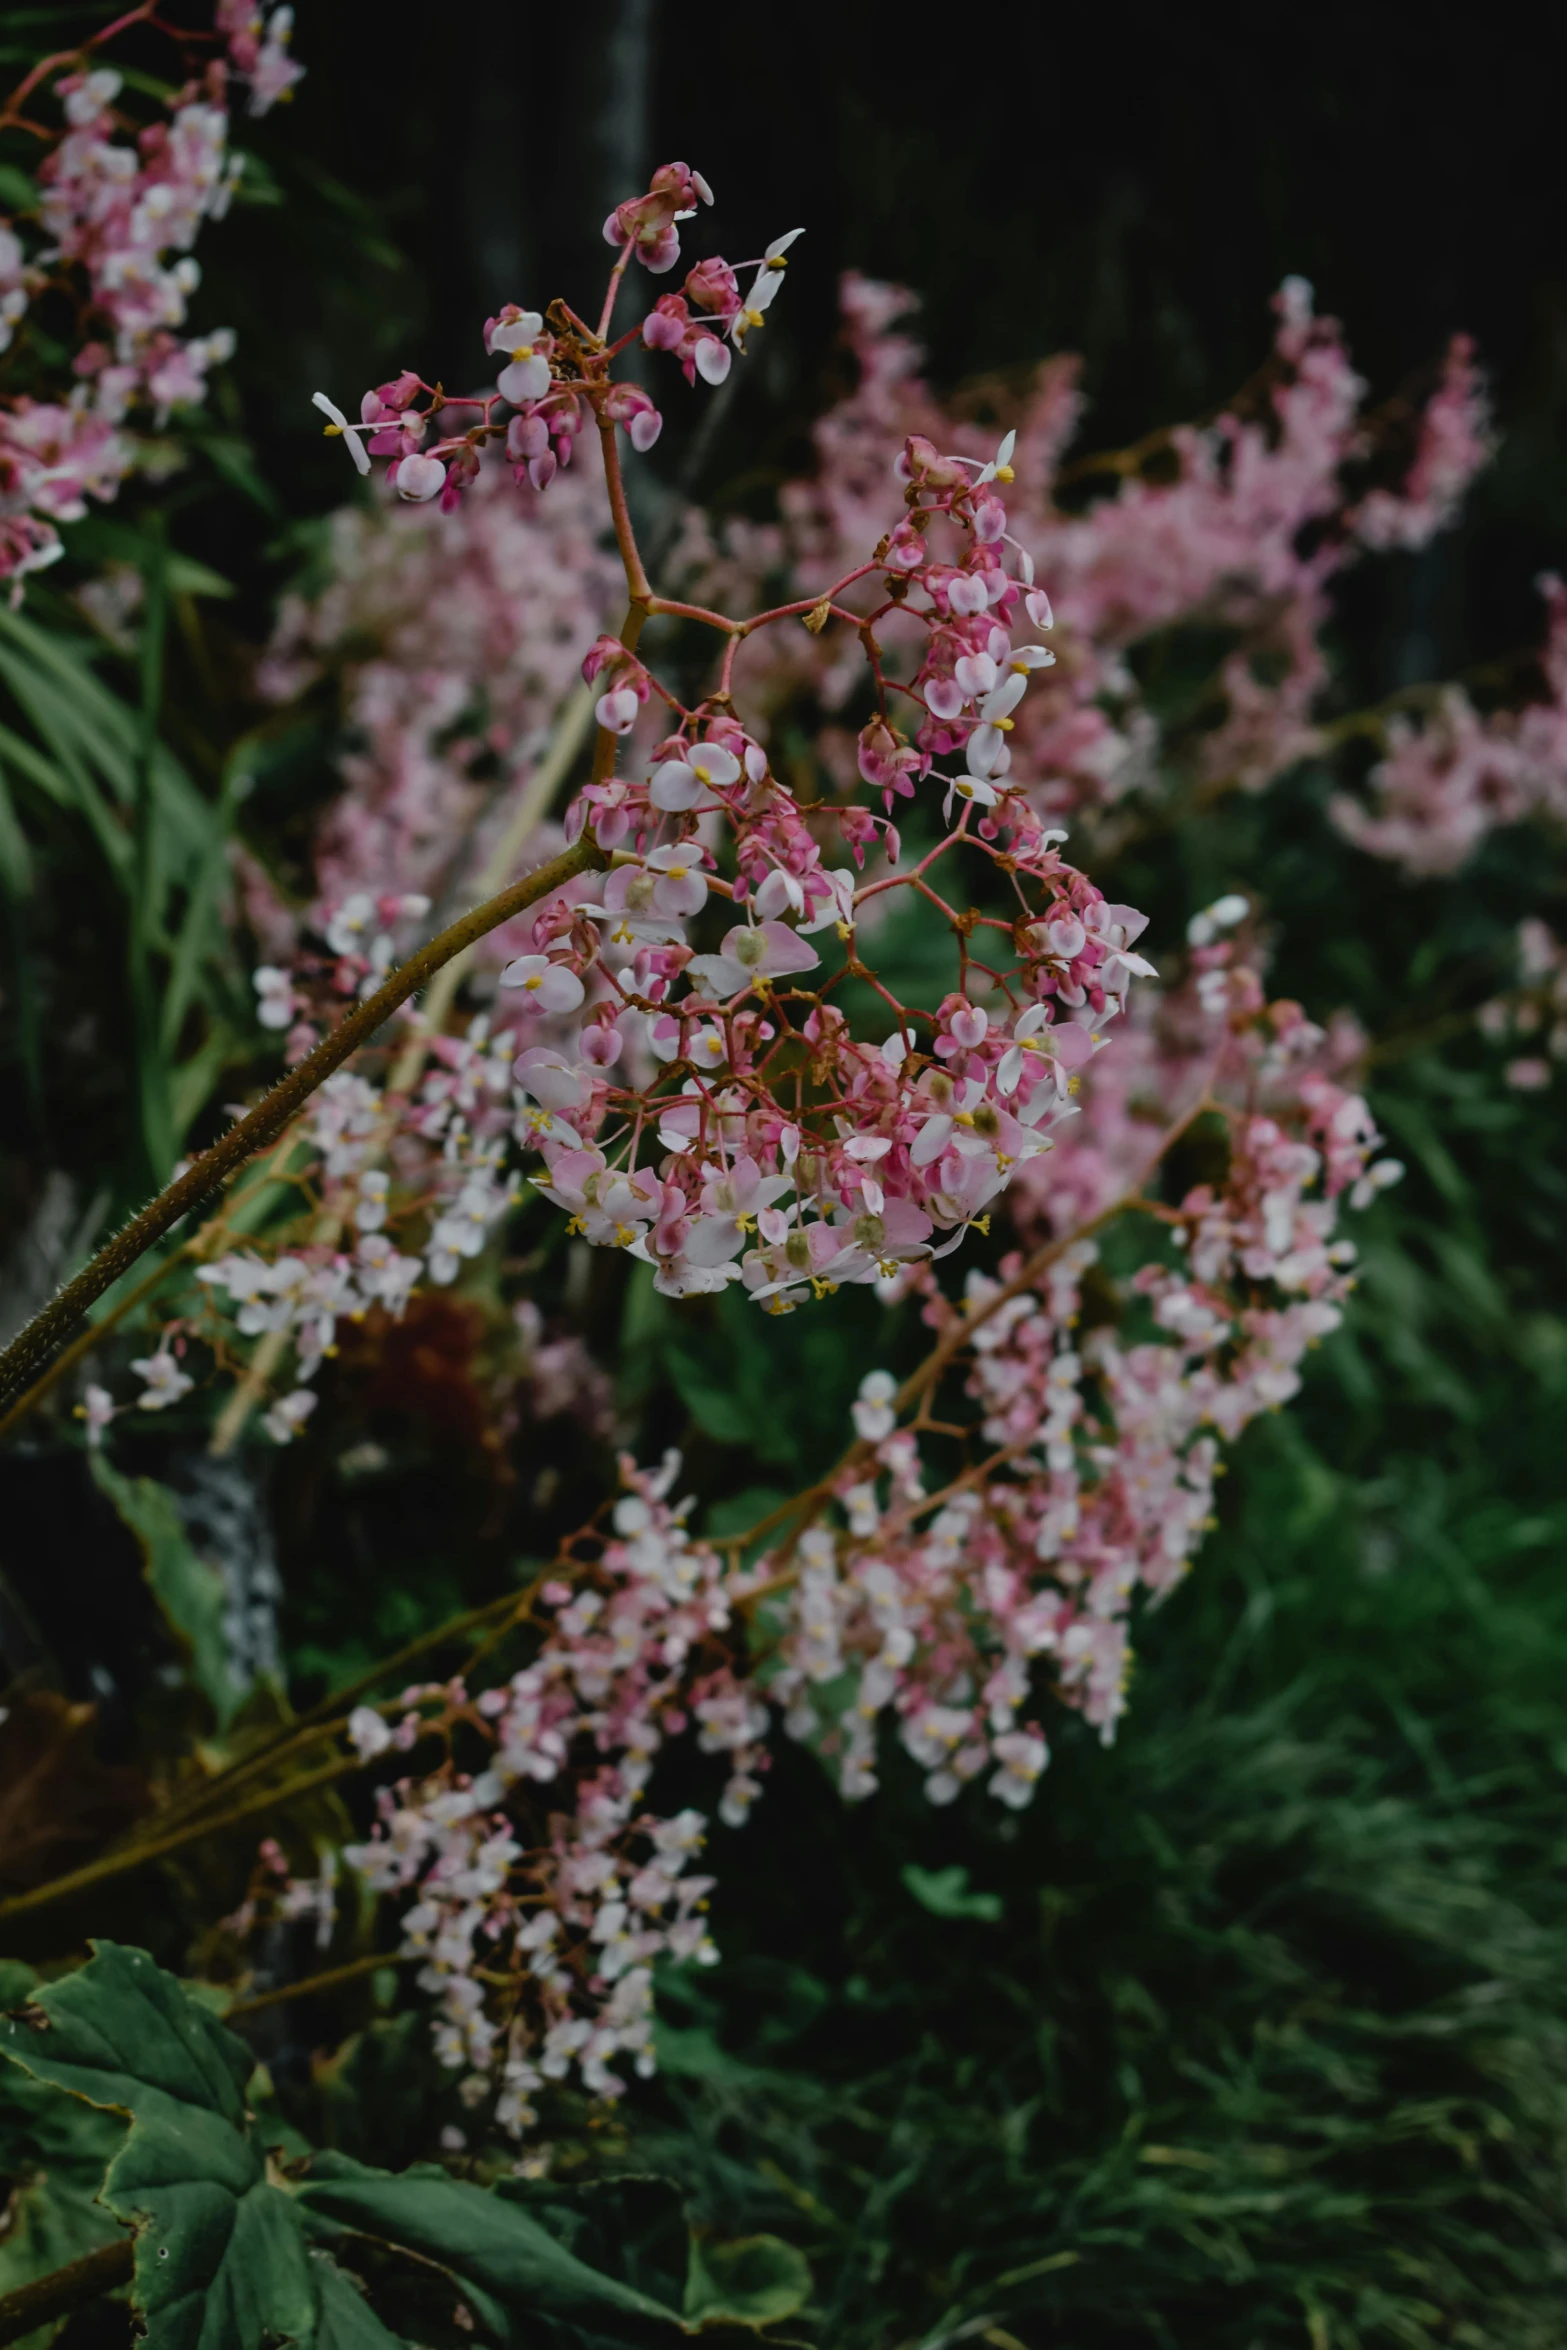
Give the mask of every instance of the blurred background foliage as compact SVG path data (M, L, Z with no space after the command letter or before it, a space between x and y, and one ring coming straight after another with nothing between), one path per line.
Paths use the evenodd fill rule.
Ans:
M1194 817L1094 877L1154 913L1155 954L1220 887L1254 888L1279 933L1273 981L1319 1016L1348 1005L1376 1038L1372 1105L1411 1174L1366 1220L1362 1292L1294 1407L1244 1440L1196 1575L1143 1625L1130 1721L1110 1753L1069 1718L1032 1813L933 1812L896 1760L877 1803L849 1812L804 1758L784 1758L748 1834L721 1833L720 1970L666 1987L663 2074L606 2127L562 2116L569 2165L660 2168L723 2229L778 2228L812 2259L821 2339L842 2344L1465 2346L1546 2350L1567 2332L1567 1618L1562 1094L1506 1091L1495 1054L1456 1014L1505 981L1519 915L1562 910L1560 845L1521 830L1497 836L1456 881L1407 883L1329 835L1326 773L1305 765L1271 794ZM1453 533L1355 572L1340 591L1335 647L1343 706L1486 662L1539 636L1534 574L1567 561L1567 277L1551 75L1512 9L1473 22L1326 6L1300 27L1155 10L945 27L859 5L790 19L685 0L605 0L571 13L479 0L446 27L411 9L300 8L298 102L243 133L246 198L204 244L200 324L236 327L240 349L206 417L171 431L166 473L70 531L71 556L0 623L5 1318L10 1326L261 1069L243 941L221 919L233 829L282 868L332 780L333 733L280 733L250 683L280 590L310 579L347 470L308 409L409 364L450 379L498 300L542 300L600 267L596 223L652 161L683 154L715 182L730 250L806 222L796 282L709 443L694 451L677 402L654 470L724 507L763 511L844 375L834 336L836 274L851 265L916 287L938 381L952 386L1082 352L1092 449L1216 407L1264 356L1268 297L1287 271L1310 275L1378 390L1391 394L1468 328L1493 373L1503 447ZM266 1465L244 1454L205 1504L259 1596L257 1719L278 1663L300 1703L508 1578L590 1503L610 1467L605 1425L484 1430L484 1315L443 1295L381 1350L345 1348L309 1442ZM65 1424L39 1425L0 1456L0 1635L11 1670L99 1719L35 1821L13 1818L8 1884L94 1851L222 1699L192 1631L212 1599L188 1544L90 1476ZM618 1419L642 1452L677 1441L721 1531L831 1458L863 1363L914 1341L861 1294L775 1327L719 1302L671 1307L524 1216L508 1246L616 1375ZM323 2142L427 2155L448 2112L388 1976L256 2022L279 2094ZM118 1896L114 1931L194 1967L202 1923L244 1886L250 1831ZM189 1485L201 1437L171 1425L116 1448L123 1469ZM11 65L73 26L108 12L55 8L0 16ZM141 864L118 817L146 770L156 816ZM337 1795L296 1834L336 1833Z

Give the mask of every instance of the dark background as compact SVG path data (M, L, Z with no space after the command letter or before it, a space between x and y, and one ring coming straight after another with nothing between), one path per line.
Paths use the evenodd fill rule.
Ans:
M948 384L1071 349L1085 357L1086 446L1108 446L1222 403L1267 350L1270 294L1291 271L1310 277L1379 396L1430 368L1455 330L1474 333L1492 375L1509 452L1481 494L1468 537L1394 583L1389 682L1450 669L1535 635L1534 572L1567 558L1567 294L1560 132L1562 37L1549 12L1320 8L1298 15L1140 7L1084 12L911 12L853 4L787 13L700 0L599 0L571 9L484 0L446 15L399 4L366 11L305 3L295 39L309 73L293 104L247 134L290 202L241 212L207 247L209 312L241 330L246 426L288 506L335 503L344 490L341 454L316 438L307 399L321 385L349 404L365 384L405 363L452 383L483 373L479 323L501 300L591 299L604 271L603 214L659 161L682 156L708 175L719 203L687 232L688 250L749 257L786 226L809 233L699 484L709 499L757 495L802 460L804 425L844 381L831 336L839 271L850 265L916 288L938 378ZM697 403L675 388L659 464L678 468Z
M809 346L847 264L918 287L942 374L955 378L1069 346L1086 354L1100 429L1114 436L1219 399L1257 362L1268 295L1291 270L1311 277L1379 382L1417 366L1458 327L1475 333L1496 366L1510 408L1540 397L1539 372L1558 377L1565 318L1559 35L1546 11L1423 12L1326 6L1297 17L1140 7L1088 13L914 13L861 4L785 13L693 0L600 0L571 10L480 0L444 22L423 9L318 7L305 3L295 39L309 78L266 138L304 170L334 169L371 211L389 247L383 277L349 267L329 294L317 285L319 220L299 229L311 262L269 325L293 356L323 362L344 348L344 293L369 307L417 365L448 369L498 299L544 300L603 265L598 226L610 201L644 183L648 165L679 154L705 172L719 197L710 241L739 256L800 221L811 235L790 293L790 327Z

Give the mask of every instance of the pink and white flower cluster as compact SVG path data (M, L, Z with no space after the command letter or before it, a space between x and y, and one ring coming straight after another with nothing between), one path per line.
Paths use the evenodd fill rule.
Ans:
M406 1026L387 1075L334 1077L306 1134L315 1238L234 1248L206 1273L240 1336L293 1341L297 1384L268 1413L280 1441L306 1422L313 1375L341 1315L404 1307L412 1280L449 1281L484 1250L515 1196L514 1145L577 1237L638 1259L667 1296L738 1288L776 1313L851 1281L921 1296L935 1351L904 1386L868 1360L839 1467L743 1537L695 1538L675 1459L640 1470L518 1603L516 1667L485 1689L460 1681L354 1711L347 1734L363 1761L402 1770L349 1861L398 1911L463 2095L520 2137L547 2081L610 2097L652 2064L652 1969L659 1959L709 1960L701 1814L657 1804L659 1760L681 1738L721 1765L711 1810L738 1828L761 1797L776 1724L823 1756L849 1799L869 1796L896 1741L941 1805L975 1782L1007 1808L1027 1805L1049 1760L1048 1707L1076 1709L1109 1739L1123 1710L1133 1618L1186 1573L1210 1522L1222 1446L1298 1391L1304 1354L1338 1324L1356 1255L1339 1222L1399 1178L1349 1077L1360 1040L1266 997L1252 963L1253 902L1231 888L1190 922L1186 983L1153 999L1137 910L1110 900L1061 856L1063 808L1101 825L1176 751L1203 784L1267 781L1311 739L1327 581L1359 543L1408 543L1443 520L1481 446L1470 360L1456 352L1400 489L1362 486L1372 435L1338 336L1287 288L1273 365L1248 407L1166 444L1164 478L1125 467L1117 494L1078 514L1055 497L1073 395L1059 369L1000 442L942 417L891 329L896 299L852 286L862 386L821 428L819 479L790 491L777 529L686 534L690 602L655 593L632 535L619 467L654 438L649 397L610 368L634 338L714 383L783 282L787 240L763 255L747 299L725 263L701 261L618 346L607 337L629 263L667 275L706 186L672 164L605 226L617 254L600 323L508 305L484 330L501 379L460 432L411 376L368 394L358 425L327 408L363 470L385 456L402 503L344 527L352 568L326 605L292 613L277 660L331 660L383 597L386 655L355 687L386 714L320 918L325 953L257 975L266 1023L296 1033L372 983L412 902L448 892L441 794L475 839L487 782L513 806L567 688L564 637L532 651L561 578L598 729L591 771L563 826L606 859L516 930L489 1009L453 1037ZM1139 698L1129 650L1199 617L1236 632L1219 725L1174 751ZM903 903L950 946L949 982L908 1004L875 970L889 908ZM933 1266L1009 1192L1026 1247L946 1298ZM584 442L598 445L632 616L614 637L591 547ZM802 696L826 713L835 796L814 800L781 758L782 719ZM1209 1176L1169 1204L1147 1194L1171 1144L1199 1127ZM1118 1212L1147 1236L1137 1271L1112 1279L1096 1234ZM717 638L713 669L666 673L667 619ZM464 749L488 744L500 781L433 747L459 720ZM795 594L752 612L761 575L782 570ZM288 1897L324 1918L335 1892L326 1876ZM419 709L418 660L427 645L441 713Z
M359 426L318 398L363 468L381 454L401 495L453 507L503 439L522 488L536 494L548 477L517 457L517 417L574 441L586 409L595 421L633 611L686 617L717 632L725 649L712 691L687 705L625 641L601 633L583 662L601 734L594 772L566 819L616 860L599 901L551 903L500 978L534 1018L580 1023L518 1056L519 1136L543 1155L541 1187L586 1238L649 1261L665 1294L688 1295L738 1281L775 1311L843 1282L881 1280L958 1237L1047 1142L1080 1069L1149 967L1132 946L1145 918L1103 896L1069 866L1012 775L1011 735L1031 680L1055 661L1037 635L1052 623L1029 553L1006 529L1011 436L987 463L909 437L892 470L903 512L885 510L875 549L817 595L746 619L658 598L645 581L620 492L616 426L647 445L610 364L625 344L606 341L617 287L631 257L664 272L704 185L684 164L667 166L606 225L618 255L597 331L557 302L549 319L511 304L485 324L486 345L508 363L464 433L429 443L435 393L410 375L366 395ZM788 619L855 630L879 711L861 735L860 774L874 798L813 821L736 712L731 686L742 640ZM932 1007L905 1006L857 961L859 908L902 886L917 890L952 928L956 985ZM738 331L766 314L793 233L763 255L745 309L726 263L698 263L680 300ZM892 722L876 630L885 623L923 630L927 648L914 696L926 720L911 743ZM947 901L931 877L942 857L974 850L1003 865L1016 913L1008 920ZM905 868L891 810L922 783L941 806L938 845ZM833 995L863 976L880 999L871 1034L858 1034ZM871 848L888 870L856 886ZM834 833L853 863L828 860Z
M1550 1085L1558 1068L1567 1062L1567 945L1540 919L1532 916L1520 925L1517 937L1518 987L1482 1008L1479 1023L1483 1034L1509 1048L1511 1056L1505 1066L1506 1082L1518 1091L1540 1091Z
M1328 677L1320 643L1334 578L1368 549L1421 546L1448 521L1492 446L1480 377L1467 339L1455 341L1432 397L1410 412L1370 411L1335 322L1314 315L1310 286L1291 279L1277 297L1274 351L1242 397L1210 423L1158 432L1132 450L1062 465L1083 415L1071 359L1045 362L1023 400L1004 395L1016 421L1008 455L1010 526L1050 583L1057 659L1020 712L1011 748L1041 819L1085 815L1109 842L1173 790L1261 789L1326 742L1314 710ZM732 595L780 569L803 593L834 578L866 531L886 462L911 438L982 461L989 437L965 416L948 414L922 379L920 348L897 328L910 296L851 274L843 286L845 339L859 368L859 386L816 425L816 473L783 489L777 524L729 523L716 535L694 518L685 539L695 593ZM827 722L822 751L839 779L850 773L854 745L834 724L858 691L854 669L833 644L769 637L753 688L769 721L793 714L807 697ZM1150 703L1128 654L1193 625L1229 636L1196 715L1169 716ZM921 743L937 742L957 662L977 649L961 629L925 653L918 679L930 715ZM911 655L888 659L889 675L911 682ZM1365 489L1367 466L1391 477Z
M1481 713L1461 684L1448 684L1408 697L1411 708L1395 708L1385 721L1385 755L1370 771L1365 798L1342 793L1333 800L1332 815L1341 832L1361 849L1396 862L1413 878L1448 874L1460 868L1495 828L1531 818L1542 819L1558 829L1567 821L1567 586L1548 575L1538 583L1546 605L1547 635L1538 660L1540 692L1522 705Z
M89 498L109 500L138 461L137 441L127 422L138 408L149 408L160 425L171 409L203 401L209 369L232 354L234 336L225 328L194 336L183 330L201 271L192 251L202 225L228 209L240 165L228 147L228 86L231 70L248 80L253 114L285 95L302 70L285 56L292 11L277 7L269 18L236 0L220 0L215 25L229 61L216 57L169 102L167 118L137 126L120 104L126 85L120 72L85 50L81 64L51 87L64 118L60 129L24 122L48 146L36 171L40 194L36 215L0 221L0 350L12 344L28 309L52 292L72 304L77 319L71 386L44 397L23 393L0 404L0 577L18 582L62 553L56 524L81 518ZM182 46L199 47L201 37L181 35Z
M728 374L733 348L744 350L747 332L759 328L786 275L788 249L803 232L797 228L773 240L756 261L734 265L714 255L689 270L682 293L661 295L642 323L609 340L616 299L632 258L654 275L666 274L680 257L679 225L714 200L705 179L681 161L659 167L646 194L620 203L604 223L605 241L618 251L596 328L560 301L545 315L510 301L484 322L483 349L502 363L493 395L453 400L409 370L365 392L354 422L323 392L313 396L330 436L343 438L357 472L368 475L375 455L391 458L387 479L403 499L452 512L479 477L485 449L501 446L518 482L542 493L569 464L586 421L603 430L623 429L634 452L644 455L660 437L663 416L635 379L611 377L612 362L635 343L676 356L688 383L719 384ZM742 294L736 268L752 268L751 286Z
M723 1763L717 1813L737 1828L763 1792L774 1723L822 1755L851 1801L873 1794L892 1737L922 1771L929 1801L950 1804L971 1781L1014 1810L1030 1803L1050 1756L1045 1714L1052 1702L1080 1711L1109 1740L1123 1711L1135 1606L1162 1598L1187 1570L1210 1523L1221 1447L1297 1391L1303 1354L1338 1324L1356 1257L1337 1220L1395 1179L1362 1098L1340 1081L1341 1048L1288 1002L1268 1003L1232 939L1198 948L1171 1059L1182 1110L1162 1141L1207 1118L1224 1170L1167 1208L1141 1194L1160 1157L1146 1152L1122 1206L1142 1220L1153 1244L1139 1272L1112 1284L1085 1229L970 1277L958 1302L921 1275L936 1352L904 1388L875 1368L861 1378L850 1448L831 1477L776 1514L774 1539L694 1540L674 1454L651 1473L622 1460L623 1493L601 1523L570 1539L518 1609L526 1662L477 1696L464 1684L410 1690L391 1708L357 1710L348 1735L369 1763L441 1734L450 1759L383 1790L371 1838L344 1855L374 1890L402 1903L401 1933L437 2006L436 2044L475 2107L493 2096L500 2126L523 2135L542 2084L574 2074L591 2095L619 2095L622 2058L651 2071L652 1964L662 1956L707 1963L709 1876L690 1873L707 1821L691 1809L667 1818L653 1801L660 1757L682 1737ZM484 1750L480 1768L461 1768L452 1747L458 1728ZM1108 1056L1084 1088L1116 1084Z

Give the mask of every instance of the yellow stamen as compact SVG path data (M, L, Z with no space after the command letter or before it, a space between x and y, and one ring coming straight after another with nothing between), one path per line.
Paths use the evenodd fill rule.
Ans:
M329 422L323 429L325 437L340 437L344 428L338 424Z
M1010 483L1016 478L1011 464L997 466L995 477L999 482Z

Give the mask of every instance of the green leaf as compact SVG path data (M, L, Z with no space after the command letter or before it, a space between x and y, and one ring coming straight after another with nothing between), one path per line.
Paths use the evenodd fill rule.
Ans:
M142 1548L146 1578L162 1611L188 1656L193 1679L212 1704L221 1728L226 1728L246 1695L231 1669L223 1625L227 1603L222 1577L191 1548L174 1496L150 1477L125 1477L96 1450L90 1456L93 1476Z
M112 2217L97 2200L108 2167L124 2138L126 2125L119 2115L99 2110L9 2064L0 2064L0 2179L7 2187L4 2228L0 2233L0 2293L11 2292L91 2252L120 2233ZM0 2009L20 2006L32 1996L36 1980L33 1969L15 1961L0 1961ZM37 2340L50 2338L41 2328Z
M313 2350L403 2350L403 2338L389 2331L354 2284L326 2255L313 2252L309 2257L310 2271L318 2292L318 2311Z
M521 2208L478 2187L453 2179L436 2165L420 2165L398 2175L375 2170L339 2155L322 2154L298 2192L299 2204L324 2236L346 2231L404 2249L445 2268L485 2325L505 2344L531 2350L539 2318L576 2324L607 2341L643 2342L662 2333L689 2331L675 2311L581 2262Z
M33 874L31 849L17 816L4 774L0 769L0 886L15 899L23 899L31 891Z
M144 2323L146 2350L259 2350L268 2338L309 2343L315 2328L315 2302L298 2215L290 2198L267 2181L264 2153L250 2133L243 2092L253 2064L249 2050L145 1953L104 1940L87 1966L38 1992L33 2003L47 2025L10 2018L0 2033L0 2049L33 2076L95 2106L129 2114L132 2125L109 2168L102 2199L118 2218L137 2224L133 2302Z
M697 2322L721 2317L752 2326L764 2326L795 2314L810 2298L813 2282L810 2266L798 2250L775 2236L762 2234L725 2244L701 2244L693 2235L685 2294L685 2316Z
M222 1022L216 1022L200 1046L172 1071L170 1108L176 1139L183 1143L191 1125L206 1104L226 1068L239 1057L235 1032Z
M703 1360L694 1350L671 1340L664 1348L665 1359L681 1399L703 1432L718 1442L762 1447L767 1434L766 1423L755 1411L753 1401L737 1383L724 1377L716 1364Z
M1002 1898L996 1894L968 1890L968 1870L960 1864L938 1871L927 1871L912 1863L904 1866L901 1873L904 1885L918 1903L931 1915L944 1919L962 1919L993 1923L1001 1921L1004 1908Z

